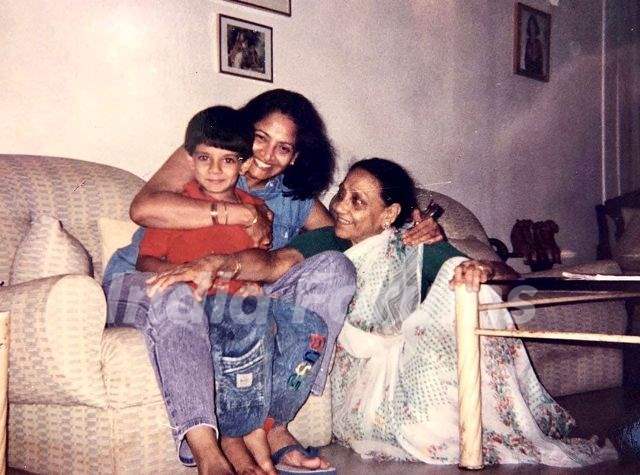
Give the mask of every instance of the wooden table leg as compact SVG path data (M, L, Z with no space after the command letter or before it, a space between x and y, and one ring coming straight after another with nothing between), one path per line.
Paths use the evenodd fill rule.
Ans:
M0 475L6 474L6 466L7 462L6 453L7 441L6 434L7 412L8 402L7 398L8 382L9 346L9 312L0 312Z
M482 441L480 364L480 337L474 334L479 325L478 304L478 292L467 292L465 285L458 285L455 290L456 308L456 333L458 360L457 366L458 382L460 454L459 468L478 470L483 468Z

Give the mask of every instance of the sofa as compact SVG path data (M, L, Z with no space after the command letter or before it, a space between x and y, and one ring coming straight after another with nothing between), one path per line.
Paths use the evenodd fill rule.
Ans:
M178 463L162 398L140 333L132 328L105 329L106 307L100 283L105 261L97 220L106 217L127 222L129 203L144 182L128 172L105 165L64 158L20 155L0 155L0 282L0 310L10 311L10 341L8 455L9 466L36 473L196 473ZM622 379L622 354L619 348L582 345L527 342L527 347L540 378L554 396L621 385ZM57 217L67 232L78 240L91 256L94 276L73 274L56 275L10 285L12 263L29 226L33 212ZM584 304L542 308L521 327L624 334L628 316L622 302L596 302ZM470 257L497 259L479 222L468 209L445 195L419 190L421 202L432 198L446 210L440 221L451 242ZM321 398L310 398L289 428L305 444L327 444L330 438L330 387ZM604 272L616 272L620 269L612 261L600 261L583 269Z

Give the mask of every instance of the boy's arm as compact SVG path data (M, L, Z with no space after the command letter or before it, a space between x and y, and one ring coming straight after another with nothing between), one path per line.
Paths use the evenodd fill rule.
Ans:
M133 221L145 227L190 229L208 226L212 224L211 211L211 203L186 197L181 194L185 185L194 178L187 151L181 146L169 158L136 195L130 207L130 216ZM263 240L271 235L271 215L267 208L241 204L228 204L226 208L226 223L240 225L249 226L248 231L257 246ZM220 222L225 223L224 215L219 217Z

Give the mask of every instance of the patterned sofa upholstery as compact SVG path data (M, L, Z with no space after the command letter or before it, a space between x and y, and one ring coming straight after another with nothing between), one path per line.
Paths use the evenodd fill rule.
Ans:
M18 245L28 228L30 211L35 210L58 217L70 233L80 240L92 257L96 279L77 275L57 276L0 288L0 309L11 311L8 444L9 466L36 473L196 473L177 462L164 405L140 334L134 329L105 329L105 299L99 284L104 267L97 224L99 216L127 220L129 203L143 182L132 174L109 166L63 158L17 155L0 155L0 281L8 282L12 261ZM529 349L542 380L554 395L620 385L622 367L620 351L615 349L584 349L567 345L529 344ZM555 308L540 312L534 320L560 328L588 328L592 331L622 332L626 324L625 308L612 304L599 303L567 307L560 319ZM482 227L472 213L449 197L433 193L433 197L447 210L441 221L452 242L472 257L495 258ZM328 390L319 405L307 403L290 428L304 443L317 444L318 426L327 419L318 416L318 406L328 411Z

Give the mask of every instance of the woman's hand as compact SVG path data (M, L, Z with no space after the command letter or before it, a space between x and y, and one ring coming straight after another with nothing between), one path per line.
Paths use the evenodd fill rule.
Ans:
M480 288L480 284L486 282L494 276L495 272L492 263L487 261L470 260L463 262L455 268L455 273L449 284L452 290L458 285L465 284L468 291L478 292Z
M251 205L244 205L248 207L251 206L255 222L245 229L249 235L253 240L255 247L263 249L269 249L272 239L272 224L274 213L265 205L255 207Z
M157 293L162 292L170 286L177 283L184 282L193 282L197 286L193 290L194 298L198 301L202 301L207 292L212 285L220 269L224 265L224 260L222 256L211 255L183 264L176 266L169 270L157 274L146 281L149 286L147 292L150 298Z
M426 217L422 215L419 209L413 209L412 216L415 225L410 229L406 230L403 235L403 240L406 245L415 246L422 244L434 244L445 239L444 233L436 220L431 217Z

